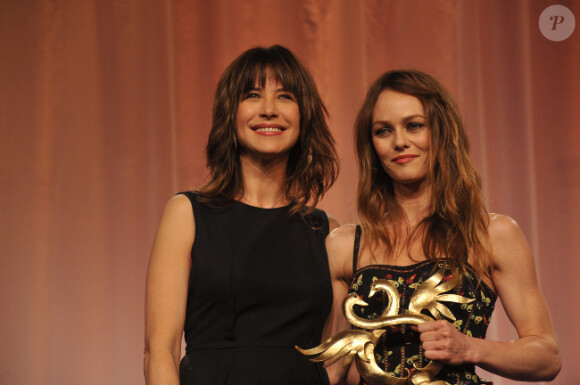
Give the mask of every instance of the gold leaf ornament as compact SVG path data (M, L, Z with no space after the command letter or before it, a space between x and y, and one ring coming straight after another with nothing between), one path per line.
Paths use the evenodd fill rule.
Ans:
M434 378L443 366L440 362L432 361L422 368L414 364L415 370L413 375L404 367L404 376L396 377L382 370L378 365L375 359L374 350L380 337L384 334L386 327L405 324L419 325L425 322L439 319L443 316L455 322L456 316L440 301L466 304L474 300L454 294L444 294L455 288L459 282L459 275L456 270L447 282L442 282L446 268L444 264L436 273L417 287L410 300L408 312L400 315L400 296L393 281L378 278L370 285L369 298L380 292L385 293L388 299L388 303L383 312L379 317L372 319L365 319L357 316L354 312L354 306L369 306L356 292L348 295L343 304L344 314L351 325L364 330L351 329L343 331L330 338L321 344L311 349L302 349L296 346L297 350L307 356L312 356L311 361L318 362L325 362L326 367L343 358L342 366L348 366L355 358L355 363L362 378L370 385L445 385L444 381ZM433 317L422 314L422 310L427 310Z

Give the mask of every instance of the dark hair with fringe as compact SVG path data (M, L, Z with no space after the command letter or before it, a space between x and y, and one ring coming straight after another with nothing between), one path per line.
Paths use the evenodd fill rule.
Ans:
M300 130L298 142L290 151L286 173L285 190L286 196L293 201L291 213L301 212L309 202L312 210L336 180L339 169L338 157L334 146L335 142L326 123L327 111L319 95L314 82L307 68L285 47L277 45L268 48L258 47L245 51L228 66L219 80L214 98L212 126L206 148L207 165L210 171L210 180L203 186L196 190L200 201L211 206L221 206L230 202L243 189L241 177L240 151L236 137L236 118L238 106L244 95L258 84L264 86L267 76L272 75L285 89L295 95L299 107L300 117Z
M388 255L394 252L395 240L388 232L388 225L405 217L395 198L393 180L385 171L374 148L372 138L373 110L380 94L387 89L413 96L419 99L425 110L427 125L430 129L431 155L429 180L432 186L430 215L423 219L410 236L422 236L425 256L431 261L446 257L452 266L464 271L468 255L472 255L474 267L479 274L488 274L491 262L489 236L487 232L487 212L481 191L481 180L468 155L468 141L457 105L447 90L432 76L416 70L396 70L385 73L374 82L368 91L355 123L355 142L357 161L360 173L357 195L357 211L365 232L365 239L373 251L383 246Z

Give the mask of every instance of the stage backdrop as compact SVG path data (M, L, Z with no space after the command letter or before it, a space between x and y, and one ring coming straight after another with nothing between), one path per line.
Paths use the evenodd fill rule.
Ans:
M330 125L338 143L342 166L341 177L321 205L343 223L356 221L353 202L357 177L352 148L352 123L367 87L382 72L396 68L416 68L433 74L449 87L462 107L472 146L472 155L482 175L489 210L510 215L519 221L536 255L539 278L559 336L564 366L554 385L580 384L580 372L575 368L580 346L578 323L580 203L580 72L580 29L564 41L551 41L542 35L538 23L541 12L555 1L315 0L218 0L0 0L0 304L0 383L4 385L89 385L142 383L144 281L149 250L163 205L172 194L205 181L204 147L210 126L210 113L215 84L224 67L241 52L253 46L283 44L295 52L311 70L330 113ZM511 339L515 334L504 314L497 309L488 338ZM576 17L580 16L580 1L560 0ZM499 385L518 383L490 376Z

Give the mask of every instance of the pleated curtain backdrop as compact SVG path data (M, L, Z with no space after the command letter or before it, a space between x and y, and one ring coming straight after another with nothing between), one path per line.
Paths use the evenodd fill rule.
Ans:
M0 0L0 304L0 385L53 385L142 384L144 281L148 255L161 210L171 194L201 184L207 175L203 150L209 133L213 93L219 76L229 62L249 47L282 44L293 50L310 69L330 113L330 126L338 144L342 167L339 179L320 205L344 224L356 221L354 200L357 176L352 143L352 123L368 86L383 72L397 68L415 68L433 74L449 88L460 103L470 138L473 158L483 178L489 210L513 216L524 230L536 258L538 274L560 341L564 367L554 385L580 384L580 374L574 367L580 344L579 318L580 264L578 257L580 225L580 129L580 29L563 41L552 41L543 36L537 23L543 10L556 2L540 0L455 0L246 0ZM502 340L515 338L515 331L499 306L487 337ZM557 1L580 17L580 1ZM485 373L496 385L519 384Z

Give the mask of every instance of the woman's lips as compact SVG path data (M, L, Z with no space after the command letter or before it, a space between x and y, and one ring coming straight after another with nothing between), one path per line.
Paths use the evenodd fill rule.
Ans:
M274 124L259 124L252 127L252 130L257 133L263 135L275 135L280 134L285 131L286 128L280 125Z
M393 159L392 161L398 164L402 164L407 163L418 157L419 156L411 154L407 154L405 155L400 155L394 158Z

